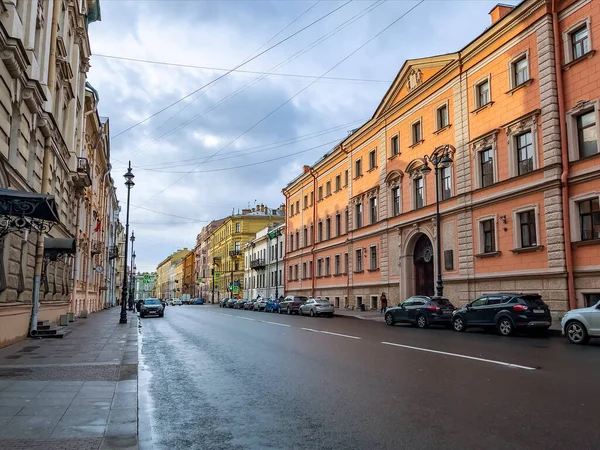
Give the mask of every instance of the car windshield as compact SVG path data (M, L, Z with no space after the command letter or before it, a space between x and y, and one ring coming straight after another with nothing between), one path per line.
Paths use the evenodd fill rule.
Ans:
M157 299L148 299L143 302L147 305L159 305L162 303Z

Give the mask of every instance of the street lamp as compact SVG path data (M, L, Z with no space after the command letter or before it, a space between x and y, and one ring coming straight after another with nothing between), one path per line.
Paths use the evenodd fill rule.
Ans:
M440 220L439 201L439 182L438 169L442 169L447 167L453 163L453 159L450 155L450 146L447 145L442 148L436 149L431 156L424 156L424 164L421 170L422 175L428 175L431 171L428 162L434 166L435 185L436 195L436 242L437 264L437 272L436 295L438 297L443 297L443 283L442 276L441 253Z
M129 160L128 170L124 176L126 180L125 185L127 188L126 225L126 229L124 247L123 277L121 297L121 310L119 324L127 324L127 313L126 309L127 295L127 268L128 246L129 224L130 189L136 184L133 181L134 176L132 172L131 163Z

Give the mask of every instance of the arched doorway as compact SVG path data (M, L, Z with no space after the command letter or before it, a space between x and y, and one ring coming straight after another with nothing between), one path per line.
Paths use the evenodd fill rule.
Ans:
M434 269L433 246L429 238L424 234L422 234L415 244L413 256L414 270L415 295L421 295L434 296Z

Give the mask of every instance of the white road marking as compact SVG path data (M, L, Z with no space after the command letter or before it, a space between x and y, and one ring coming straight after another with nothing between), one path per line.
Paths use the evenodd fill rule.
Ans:
M255 321L255 319L238 316L236 316L236 318L244 320L253 321Z
M481 358L465 355L441 351L417 347L394 343L388 342L381 342L382 344L387 345L399 347L420 351L439 354L478 361L483 362L500 365L507 367L522 369L527 370L536 370L536 368L525 366L499 361Z
M262 321L261 319L260 323L261 322L274 325L286 327L290 327L290 325L286 324L279 323L267 321Z
M218 314L224 316L233 316L231 314L217 313Z
M332 335L342 337L359 340L363 338L360 337L342 334L331 332L306 328L300 328L303 330L318 333L320 333Z

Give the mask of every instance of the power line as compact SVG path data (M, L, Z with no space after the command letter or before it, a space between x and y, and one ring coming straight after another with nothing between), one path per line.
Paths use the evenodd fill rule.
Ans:
M423 3L426 0L419 0L418 2L381 30L373 36L326 71L321 76L325 76L343 63L382 34ZM263 122L315 83L316 79L308 85L289 98L249 128L232 141L218 150L210 157L208 159L215 156L223 150L246 134ZM175 181L150 198L155 198L160 194L177 183L182 177L178 177ZM190 174L203 163L200 163L185 174Z
M193 218L184 217L176 215L166 213L148 208L138 205L131 204L131 206L148 211L159 214L172 217L177 218L194 221L197 222L209 222L211 221L197 219Z
M234 68L223 74L197 89L160 110L113 136L111 140L116 138L154 117L205 88L215 83L237 69L245 65L297 35L339 10L353 1L354 0L349 0L297 31L257 54L234 67Z
M139 59L126 57L100 54L94 54L94 57L99 57L103 58L127 61L160 65L185 68L229 72L234 72L252 74L299 78L312 79L355 82L376 83L383 83L388 84L392 82L389 80L364 79L360 78L334 77L319 77L315 75L280 73L245 70L237 70L222 68L175 63L160 61Z

